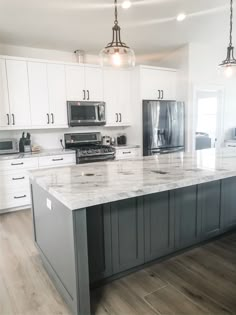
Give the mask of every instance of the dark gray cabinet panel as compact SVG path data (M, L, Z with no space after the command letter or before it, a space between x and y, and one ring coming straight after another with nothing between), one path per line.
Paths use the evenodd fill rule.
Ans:
M182 248L190 246L199 241L201 230L201 213L197 206L197 193L198 189L197 186L192 186L180 189L173 192L174 199L175 213L175 246L178 248Z
M92 207L87 209L87 222L88 244L89 267L90 279L90 284L100 280L112 275L112 259L111 228L111 221L110 204L100 205Z
M113 268L114 274L131 268L140 265L144 262L144 237L143 232L143 205L142 198L134 198L116 202L111 204L112 228L112 241L113 263Z
M227 230L233 228L236 224L236 177L226 179L222 180L222 195L221 199L222 217L222 221L223 229Z
M205 239L218 235L220 233L221 225L221 210L220 201L221 189L221 185L220 181L215 181L211 182L205 183L198 186L198 205L201 212L202 220L202 238Z
M145 262L151 261L167 254L174 250L174 207L171 205L169 192L165 192L161 193L150 195L144 197L145 237Z

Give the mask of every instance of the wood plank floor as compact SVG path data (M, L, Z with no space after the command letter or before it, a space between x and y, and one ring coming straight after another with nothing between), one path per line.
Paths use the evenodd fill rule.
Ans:
M218 240L175 257L115 281L92 292L92 314L145 315L159 314L164 315L198 315L210 314L215 315L236 314L236 232ZM10 315L14 314L21 315L45 315L60 314L71 315L67 307L57 292L43 267L39 256L33 242L31 215L29 210L19 212L0 215L0 315Z

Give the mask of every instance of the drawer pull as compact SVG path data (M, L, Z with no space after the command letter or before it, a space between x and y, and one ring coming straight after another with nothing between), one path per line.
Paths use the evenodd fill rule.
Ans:
M131 154L133 152L130 151L128 152L123 152L123 154Z
M26 198L28 196L24 195L22 196L14 196L14 199L19 199Z
M12 180L16 181L17 180L21 180L25 179L25 177L22 177L18 178L12 178Z
M58 159L52 159L53 162L59 161L63 161L64 159L65 158L60 158Z
M17 166L25 164L22 162L20 163L11 163L12 166Z

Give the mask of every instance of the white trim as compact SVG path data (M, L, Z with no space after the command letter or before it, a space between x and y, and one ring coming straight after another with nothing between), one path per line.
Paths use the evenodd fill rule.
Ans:
M223 146L224 142L224 125L225 105L224 107L225 101L225 89L223 85L196 85L193 89L193 102L192 113L192 117L188 117L191 122L193 127L191 132L189 141L190 147L191 150L195 150L195 134L197 126L197 119L196 121L197 113L197 98L198 92L202 91L203 92L217 92L218 96L219 103L217 117L217 139L218 139L217 143L217 147L219 147Z

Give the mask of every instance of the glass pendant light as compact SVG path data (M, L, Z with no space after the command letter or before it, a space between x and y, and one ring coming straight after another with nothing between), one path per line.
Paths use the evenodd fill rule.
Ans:
M121 37L120 33L121 29L119 25L118 24L117 0L114 1L115 9L115 18L114 25L112 29L113 34L112 39L112 41L103 49L101 51L99 55L101 64L103 66L111 66L119 68L134 67L135 65L135 56L134 52L131 48L121 41Z
M231 77L236 69L236 60L234 57L234 48L232 44L232 40L233 24L233 0L230 0L230 41L229 45L227 49L227 56L225 60L218 66L222 68L223 68L224 73L227 77Z

